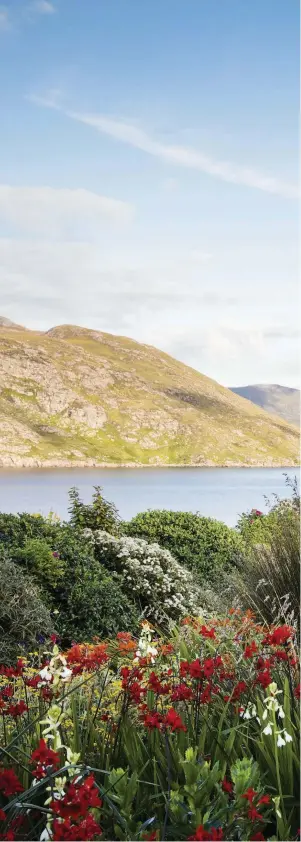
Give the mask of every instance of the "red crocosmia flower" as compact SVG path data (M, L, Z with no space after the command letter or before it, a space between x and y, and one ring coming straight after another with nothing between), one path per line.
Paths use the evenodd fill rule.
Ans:
M31 757L32 763L36 763L38 765L34 771L34 776L40 779L46 776L48 767L53 767L54 769L58 769L60 765L60 758L58 754L50 748L49 749L45 741L46 740L41 739L38 748L32 752Z
M57 819L54 820L53 825L53 832L52 839L56 842L61 842L61 840L65 840L69 842L86 842L86 840L93 840L95 836L99 837L103 831L91 814L86 817L80 823L74 824L67 818L62 822Z
M50 807L56 815L62 818L72 818L76 819L80 817L86 817L87 813L90 808L100 808L102 803L100 799L93 775L89 775L86 779L78 784L70 783L67 787L64 797L59 800L52 800Z
M6 815L4 811L0 808L0 821L6 821L7 816Z
M249 804L253 805L252 804L254 800L254 798L259 794L252 788L250 786L242 796L244 798L248 800Z
M252 641L251 644L246 646L244 653L244 658L247 659L251 658L257 653L258 649L257 645L256 645L255 641Z
M170 690L170 686L167 684L162 684L159 678L155 673L153 670L150 674L148 683L151 690L158 695L164 695L168 694Z
M25 678L24 681L25 685L30 688L36 690L34 689L38 689L38 685L41 683L41 679L39 674L37 674L37 675L31 678Z
M56 634L52 634L51 633L50 638L51 643L55 644L57 642L58 638ZM54 557L58 557L58 554L54 554L53 553Z
M1 696L6 699L11 698L14 694L14 689L12 685L7 685L2 689L1 694Z
M250 806L250 807L248 810L248 817L250 820L250 821L254 822L258 820L264 821L263 817L257 810L255 806Z
M231 794L232 794L233 790L233 785L231 781L228 781L225 777L222 782L222 787L223 791L228 793Z
M263 834L261 832L257 832L257 833L251 836L250 839L251 840L252 840L255 842L265 842L265 838Z
M211 691L211 687L209 686L207 686L203 691L200 696L200 702L203 704L207 704L212 701Z
M23 787L16 775L13 769L0 769L0 791L2 791L4 795L8 797L16 794L23 791Z
M151 834L145 834L147 833L142 834L142 839L145 840L149 840L149 842L154 842L154 840L157 840L157 831L155 830L150 833Z
M23 700L21 700L15 704L11 704L7 709L5 712L6 714L11 716L16 719L28 710L28 707Z
M203 673L203 669L201 665L201 663L199 659L195 659L194 661L190 662L188 667L191 678L198 679L202 677Z
M283 650L278 650L274 653L273 654L275 659L284 661L288 661L289 659L288 653Z
M183 722L181 718L174 709L175 708L170 708L164 719L164 724L166 727L170 727L172 731L186 731L187 729Z
M215 639L215 632L214 628L209 629L205 626L203 624L200 629L200 633L203 637Z
M295 697L298 699L300 699L301 693L301 687L300 682L295 689L294 692Z
M295 630L290 626L286 625L282 625L274 630L270 635L269 633L263 641L263 644L272 645L282 645L288 641L292 636Z
M269 804L271 799L270 800L270 796L267 794L260 797L257 803L257 807L258 806L261 804Z
M180 676L182 677L186 677L189 673L189 662L187 661L182 661L180 664Z
M162 722L162 718L163 719L161 715L155 711L150 711L150 712L146 714L143 718L143 722L146 727L151 730L155 729L156 727L159 731L160 730Z
M171 698L172 701L190 701L193 697L193 690L189 686L184 683L180 683L180 684L175 686L172 693Z
M243 693L247 691L247 686L246 682L243 681L239 681L235 687L233 688L232 695L232 700L238 700Z
M267 688L272 682L273 681L272 676L268 668L265 671L259 672L256 679L256 683L260 683L263 688Z
M217 842L219 840L223 840L223 832L221 827L217 828L213 828L210 830L205 830L204 826L200 824L197 828L193 836L188 837L188 840L192 840L192 842L206 842L212 840L213 842Z

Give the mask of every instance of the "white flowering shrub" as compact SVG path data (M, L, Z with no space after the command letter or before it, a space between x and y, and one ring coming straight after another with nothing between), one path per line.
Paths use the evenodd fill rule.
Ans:
M184 615L199 614L200 598L200 590L194 582L192 574L178 563L168 550L162 548L156 543L150 544L142 539L124 536L117 538L104 531L95 531L85 530L87 537L94 545L95 554L99 561L105 566L119 574L123 589L139 604L144 616L156 623L163 624L169 619L177 621Z

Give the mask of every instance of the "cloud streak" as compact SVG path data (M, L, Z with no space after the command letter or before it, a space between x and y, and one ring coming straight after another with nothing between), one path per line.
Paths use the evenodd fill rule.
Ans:
M60 110L71 119L91 127L101 134L105 134L120 142L127 144L167 163L167 164L197 171L219 179L225 182L251 188L290 199L296 199L300 194L297 186L260 172L251 167L247 167L227 161L218 160L200 151L185 147L166 144L154 138L144 131L131 123L112 118L102 114L74 111L64 107L51 95L41 97L33 95L27 98L37 105Z
M94 229L103 221L111 221L119 223L127 223L132 219L134 208L129 203L103 196L85 189L53 188L48 186L36 187L29 187L5 185L0 185L0 220L22 232L33 232L37 235L46 235L54 238L63 236L70 232L77 232L84 226L85 230Z

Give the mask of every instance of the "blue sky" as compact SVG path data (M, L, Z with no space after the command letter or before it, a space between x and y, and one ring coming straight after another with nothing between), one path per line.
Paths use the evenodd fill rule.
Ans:
M5 116L0 135L0 313L29 327L46 329L58 323L75 323L128 336L161 348L226 385L268 382L299 386L297 233L298 219L298 110L299 2L293 0L157 0L13 0L0 6L1 112Z

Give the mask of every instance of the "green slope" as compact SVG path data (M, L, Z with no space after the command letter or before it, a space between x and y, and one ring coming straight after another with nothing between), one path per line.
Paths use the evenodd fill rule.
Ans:
M0 464L10 466L102 464L153 465L298 465L299 447L298 430L280 419L268 415L262 410L213 381L156 349L128 339L73 326L62 326L43 333L3 325L0 329Z

